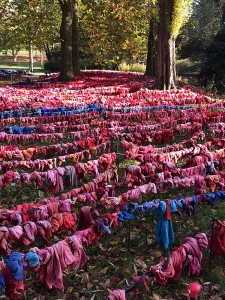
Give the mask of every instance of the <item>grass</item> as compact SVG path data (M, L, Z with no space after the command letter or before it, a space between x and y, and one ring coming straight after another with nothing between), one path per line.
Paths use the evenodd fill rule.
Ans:
M138 213L134 214L135 218L131 223L130 250L128 252L128 221L121 222L118 228L109 235L101 236L95 245L86 247L85 252L90 258L87 264L84 265L82 269L76 270L66 270L64 275L65 295L53 290L48 290L35 279L27 282L27 299L32 299L38 294L46 295L45 299L84 300L104 300L110 290L123 288L132 283L133 277L140 275L149 270L150 266L157 264L166 252L158 247L155 240L155 225L158 219L147 213L142 220L138 218ZM139 300L161 299L186 300L187 287L189 282L194 281L200 281L202 285L201 299L208 299L217 292L214 287L217 287L221 293L225 288L225 275L224 271L225 257L213 258L210 270L209 265L210 254L208 250L203 252L202 270L199 276L187 277L187 268L184 266L182 273L177 282L169 280L167 284L163 286L155 283L148 283L149 291L140 286L141 295L140 293ZM187 236L193 237L196 233L208 231L211 227L211 217L217 217L224 221L224 216L225 202L221 203L217 202L213 209L204 203L197 205L196 214L190 218L183 212L182 218L173 214L172 218L175 237L175 244L171 247L170 252L177 248ZM20 187L19 184L11 183L6 191L0 191L0 197L2 205L7 203L7 206L12 206L22 202L31 201L39 201L45 197L49 196L46 183L38 192L32 184ZM189 196L194 194L193 188L183 190L175 188L170 190L165 193L160 193L153 197L160 199L176 199L181 192L184 196ZM186 133L182 135L175 135L175 140L167 144L177 143L190 136ZM120 166L137 163L136 161L127 160L120 157ZM149 194L142 197L142 202L146 202L152 200L153 194ZM126 192L127 188L124 186L116 189L116 195ZM118 152L122 153L123 151L119 142L114 140L114 147L119 146ZM134 294L131 293L126 296L126 300L135 300ZM120 182L123 176L123 169L119 169ZM35 244L42 248L41 242ZM79 207L76 205L76 212L79 212ZM25 252L25 247L20 250ZM154 294L159 296L158 298L153 296ZM91 178L86 177L85 181ZM52 239L50 243L55 243ZM31 274L31 278L36 277ZM165 145L157 145L161 147Z
M124 62L119 65L119 71L136 72L140 72L145 73L146 65L142 63L139 63L129 64L125 62ZM178 72L189 67L191 67L200 62L192 61L189 59L181 59L176 61L176 66L177 72ZM194 75L198 75L199 73L198 69L197 71L192 71L185 75L187 76Z
M132 72L139 72L143 73L145 72L145 68L146 68L145 64L136 63L132 64L128 64L125 62L124 62L119 65L119 71Z
M23 69L28 70L29 68L29 63L24 61L17 62L9 61L7 60L8 56L4 59L4 55L0 50L0 55L2 55L2 57L0 61L0 69ZM124 62L119 65L119 71L132 72L138 72L145 73L146 65L143 63L137 63L129 64L125 62ZM177 60L177 71L179 71L187 68L192 66L197 63L188 59L180 59L182 60ZM24 60L27 60L29 53L25 50L21 50L18 55L19 55L21 59L24 58ZM40 64L40 62L35 62L34 65L34 71L43 71L43 69ZM188 76L192 75L196 75L199 73L195 71L196 72L191 72ZM34 55L35 56L39 57L39 52Z
M0 69L16 69L29 70L29 62L19 62L5 61L1 61L0 59ZM41 72L43 71L43 67L41 67L40 62L35 62L34 65L34 72Z
M150 266L157 264L167 252L158 247L155 240L155 225L158 219L147 213L143 219L138 219L138 213L134 214L135 218L131 223L130 250L128 253L128 221L121 222L118 228L109 235L102 236L97 243L90 247L86 247L85 253L91 258L83 268L76 271L72 270L65 273L64 283L65 285L65 299L60 293L53 290L48 290L34 279L34 281L27 292L29 299L33 299L34 294L45 294L48 298L53 300L61 298L68 300L76 300L81 299L85 300L96 299L103 300L107 295L109 290L116 289L122 289L131 284L135 276L140 275L149 270ZM218 288L221 294L224 289L225 291L224 257L213 258L210 269L209 264L210 255L208 249L203 252L202 270L199 276L187 277L187 268L184 266L182 273L177 282L169 279L167 285L160 285L156 283L148 283L149 291L140 286L141 293L138 300L156 299L187 300L187 285L192 281L200 281L202 285L201 299L210 299L211 295L216 295ZM196 214L190 218L183 212L182 218L173 214L172 218L175 237L175 244L168 250L172 251L178 247L187 236L194 237L194 235L200 232L205 232L211 228L211 217L217 217L223 220L224 216L225 202L221 203L217 202L213 209L204 203L197 205ZM7 203L15 204L22 201L34 200L39 201L43 196L43 194L47 195L46 185L39 196L36 190L30 186L24 186L22 192L18 187L18 185L10 184L10 188L6 190L6 194ZM157 194L157 199L176 199L180 193L186 196L194 195L193 187L188 189L172 189L164 193ZM150 201L152 198L152 194L142 196L142 202ZM117 196L128 189L125 187L120 187L116 189ZM126 295L126 300L135 300L134 293L130 293ZM127 160L121 160L121 166L124 166L133 161ZM179 142L184 136L178 136L175 140ZM119 172L121 181L123 174L122 167ZM121 144L118 151L122 152ZM79 211L78 206L75 211ZM160 297L154 297L154 294Z

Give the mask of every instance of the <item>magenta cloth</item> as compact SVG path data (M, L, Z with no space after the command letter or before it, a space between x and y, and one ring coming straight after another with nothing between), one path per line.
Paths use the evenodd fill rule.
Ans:
M207 249L208 247L208 241L207 237L205 233L200 233L196 235L195 238L197 241L200 248L202 248Z
M9 231L7 227L3 226L1 226L0 229L0 254L2 255L9 254L11 251L11 245L9 241L8 242L9 235Z
M22 238L22 243L26 246L27 246L35 240L35 237L37 233L37 227L36 223L35 223L31 221L28 221L23 224L23 226L24 234Z
M12 240L19 240L23 235L23 227L19 225L15 226L14 226L10 228L9 229L9 238Z
M108 297L108 300L126 300L125 294L125 290L115 290L111 292L110 293Z
M54 245L38 251L38 255L40 259L41 265L40 264L39 280L43 283L49 288L54 287L64 292L63 277L63 270L67 268L70 265L74 263L76 259L71 251L69 246L66 241L60 241Z
M185 249L187 253L187 258L186 263L188 266L188 276L193 275L199 275L201 268L202 256L201 248L207 248L208 244L208 241L206 236L203 232L202 234L198 234L195 238L189 237L186 238L183 242L183 246Z
M52 224L47 220L44 220L37 222L37 231L38 235L40 235L45 242L47 244L48 244L48 240L52 237Z
M60 206L59 211L62 212L71 212L71 200L69 199L65 200L59 200L59 204Z
M65 171L65 169L61 167L55 168L57 169L47 171L45 175L45 178L49 186L49 191L53 193L59 193L63 191L64 190L63 181L62 177Z
M72 249L73 254L75 259L75 262L71 265L76 269L78 269L82 267L88 260L88 258L84 251L82 244L79 238L75 235L74 235L67 239L69 244Z
M80 219L78 225L78 230L81 230L86 229L93 225L94 225L94 221L91 214L90 207L88 206L83 206L80 210Z
M168 278L172 278L173 280L177 280L179 277L181 273L183 265L186 259L186 252L183 246L181 245L171 253L169 262L167 267L165 270L161 268L163 267L161 266L165 264L165 258L161 259L159 264L151 267L151 272L154 276L156 278L156 282L160 283L161 284L167 284Z

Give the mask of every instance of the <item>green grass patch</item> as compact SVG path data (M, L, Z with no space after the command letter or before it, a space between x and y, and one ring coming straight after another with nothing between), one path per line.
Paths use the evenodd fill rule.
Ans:
M145 64L136 63L132 64L128 64L124 62L119 65L119 71L132 72L139 72L144 73L146 68Z
M29 62L20 62L4 61L0 61L0 69L18 69L29 70ZM43 67L42 69L40 62L35 62L33 66L34 66L34 71L42 72L43 71Z

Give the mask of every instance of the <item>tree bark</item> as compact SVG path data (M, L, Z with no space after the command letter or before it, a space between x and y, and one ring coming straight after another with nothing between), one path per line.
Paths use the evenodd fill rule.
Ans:
M72 46L73 64L73 69L74 75L78 75L80 73L80 69L79 52L79 40L78 21L78 0L75 0L74 8L73 12L73 16L72 33Z
M33 49L32 40L29 44L29 68L30 72L33 72L33 62L34 64L33 55Z
M156 75L155 88L160 89L166 89L170 90L176 87L176 70L175 47L175 38L170 35L170 27L172 20L172 15L174 4L174 0L160 0L160 8L159 19L158 36L156 58Z
M48 61L50 62L52 58L52 54L48 44L45 44L44 47L46 55Z
M13 58L13 62L17 62L17 58L19 51L20 50L16 49L13 47L11 51L12 53Z
M155 64L154 60L155 54L155 40L154 42L155 34L155 30L154 30L156 25L155 24L156 20L152 18L151 19L149 25L148 45L147 60L146 65L145 76L154 76L155 74Z
M41 48L40 51L40 64L43 69L44 63L43 54Z
M74 78L73 68L72 49L72 28L73 18L74 4L74 0L63 1L59 0L60 6L61 6L62 16L62 20L60 29L61 49L61 56L60 73L60 77L59 77L61 81L69 81Z

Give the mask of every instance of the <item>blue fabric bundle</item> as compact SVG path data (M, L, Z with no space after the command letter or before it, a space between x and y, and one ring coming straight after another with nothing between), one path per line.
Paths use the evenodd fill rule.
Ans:
M17 281L23 281L24 274L23 269L23 259L21 253L17 252L13 252L10 254L5 256L4 261L4 262L6 266L10 272L13 278Z
M35 252L31 252L31 251L25 254L25 258L27 262L27 266L28 268L32 268L36 267L39 263L39 257Z
M5 276L2 274L0 274L0 294L2 292L5 286Z
M125 211L121 211L118 215L118 221L121 221L119 222L126 220L133 220L134 218L132 215Z
M159 245L165 249L168 249L174 242L174 234L173 230L172 221L170 220L165 220L166 207L166 203L164 201L160 201L158 207L151 210L151 213L159 218L159 220L156 225L156 240L158 244ZM170 200L170 206L171 212L173 212L177 211L177 207L174 200Z
M221 191L216 191L215 194L216 199L220 200L221 202L225 200L225 192Z

